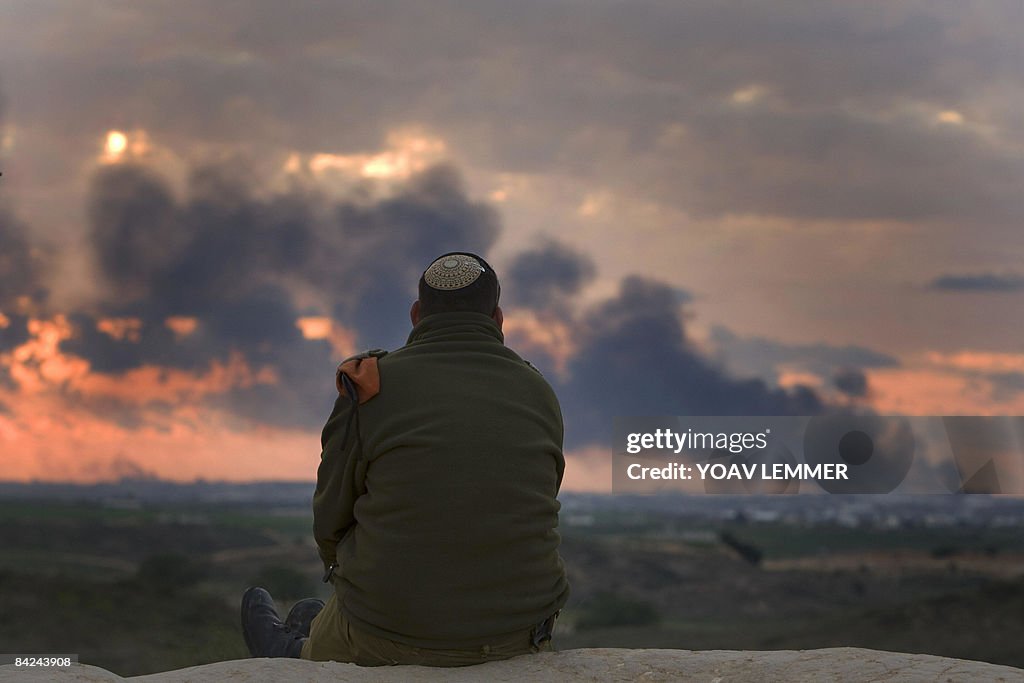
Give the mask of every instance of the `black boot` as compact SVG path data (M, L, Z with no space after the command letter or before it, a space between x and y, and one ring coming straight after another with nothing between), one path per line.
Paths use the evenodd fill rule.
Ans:
M295 603L289 612L285 620L285 624L294 632L298 633L302 636L308 638L310 633L311 624L313 620L323 608L325 604L322 600L315 598L307 598Z
M251 587L244 593L241 604L241 616L243 636L252 657L284 657L299 658L305 638L280 620L271 596L267 591L259 587Z

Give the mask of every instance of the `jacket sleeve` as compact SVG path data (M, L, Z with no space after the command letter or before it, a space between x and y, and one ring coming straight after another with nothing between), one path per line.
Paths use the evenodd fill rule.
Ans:
M336 563L336 552L338 544L355 523L353 510L356 498L361 494L365 476L365 463L362 462L358 434L358 420L356 403L346 395L339 395L332 412L323 430L321 439L322 447L321 462L318 468L316 490L313 498L314 534L320 556L326 570Z
M563 445L564 443L564 422L559 403L556 398L555 405L558 415L558 439L557 443L558 449L558 456L556 459L556 470L557 478L555 490L556 495L559 493L563 480L566 463L565 462Z

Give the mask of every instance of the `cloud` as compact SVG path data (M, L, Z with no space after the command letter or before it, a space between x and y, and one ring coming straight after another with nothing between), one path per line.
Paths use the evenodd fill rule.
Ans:
M1015 398L1024 393L1024 372L1003 372L989 375L988 378L992 383L992 388L993 398L997 400L1010 400Z
M47 291L43 284L42 259L40 250L31 246L27 238L28 231L5 206L0 205L0 313L7 315L16 307L25 308L32 302L40 302L46 299Z
M936 278L929 284L930 288L942 291L963 292L1014 292L1024 290L1024 277L1015 275L988 273L975 273L977 274L943 275Z
M416 285L422 272L438 255L450 251L468 251L485 255L496 240L501 229L498 214L490 205L469 199L456 168L449 165L438 165L412 177L399 192L374 203L344 202L333 209L339 237L343 240L330 260L321 266L328 285L335 288L333 311L336 317L359 331L360 337L367 345L387 347L403 342L408 332L408 309L416 294Z
M492 209L468 198L453 167L432 167L383 196L331 200L296 187L282 194L248 187L227 168L199 170L182 197L176 197L164 180L143 168L128 165L104 168L94 181L90 206L90 236L99 269L110 288L92 310L80 311L48 321L15 321L36 335L26 343L31 363L19 368L19 382L33 382L34 392L55 386L66 405L78 404L81 419L106 420L111 428L163 440L192 421L197 410L236 417L222 424L242 433L254 425L310 430L320 426L334 391L331 346L323 334L305 335L300 320L336 321L366 341L376 332L390 348L401 344L409 325L403 320L421 268L439 253L456 248L486 253L501 228ZM563 402L569 449L602 444L614 416L631 414L814 414L826 408L819 394L804 385L775 390L759 379L737 379L709 358L687 338L681 307L692 298L684 289L632 275L622 280L619 293L576 315L563 316L556 335L545 348L565 351L546 359L560 368L551 380ZM594 270L587 258L558 243L548 243L515 257L506 278L511 295L537 324L519 331L528 336L545 330L552 303L572 304ZM865 360L885 363L885 358L858 350ZM109 476L105 471L85 471L84 477ZM115 462L109 472L133 470Z
M207 400L256 421L289 426L319 426L334 390L332 346L327 338L307 338L298 322L315 315L356 332L360 346L396 347L404 341L409 329L407 313L420 272L437 254L457 249L486 253L500 230L495 211L467 197L456 169L442 165L428 168L387 194L373 198L355 196L333 202L303 187L259 196L232 167L204 168L193 172L186 195L178 200L164 180L140 166L118 165L102 169L94 179L90 201L90 237L100 271L109 288L95 311L74 313L70 318L76 333L62 344L63 351L86 358L95 372L123 373L149 365L200 371L239 352L254 371L271 370L276 380L235 387Z
M868 392L868 379L866 374L860 370L856 369L843 369L833 374L832 381L835 387L843 394L852 398L862 398L867 396Z
M28 317L22 314L10 313L5 314L0 311L0 353L11 349L24 343L29 338L28 327ZM0 373L4 369L0 366Z
M710 292L729 271L729 297L705 298L715 320L745 318L745 327L793 340L823 325L819 307L797 291L862 292L832 337L887 338L884 347L912 354L906 339L937 339L920 320L907 322L897 315L908 294L837 254L856 241L872 261L905 262L918 283L962 266L963 254L1007 254L1024 215L1021 59L1014 2L875 5L826 0L810 10L798 4L671 3L443 1L427 10L412 2L286 7L272 0L220 5L215 26L198 0L111 11L69 3L12 5L0 26L0 64L32 64L2 74L12 108L2 140L5 165L20 164L17 215L31 222L32 233L9 213L0 213L1 353L29 342L29 318L64 311L76 333L60 347L89 360L91 373L127 380L158 367L196 380L240 354L251 373L273 372L271 381L204 394L198 402L271 424L318 425L339 346L396 346L404 339L416 278L429 259L451 248L487 253L496 243L500 223L492 208L472 200L452 167L434 167L386 193L325 198L306 186L271 191L249 178L278 179L285 162L374 160L389 132L409 127L427 130L484 194L498 184L514 232L498 246L518 243L529 225L548 235L576 231L610 279L631 271L656 272L697 292ZM772 389L821 378L823 387L841 368L870 372L872 395L936 399L927 382L949 382L943 401L957 400L961 377L919 380L889 355L867 348L717 336L714 357L698 351L678 309L686 295L658 281L627 279L620 293L585 312L605 319L567 314L591 276L584 258L550 242L520 255L506 275L508 301L524 311L511 338L528 338L586 429L621 408L588 373L608 373L645 407L697 405L692 386L707 386L711 406L759 404L784 409L799 392ZM108 166L92 185L87 240L106 288L93 306L76 305L92 294L77 221L83 173L94 166L108 130L149 140L152 168ZM929 285L937 291L1017 291L1017 276L990 276L1002 264L983 261L971 266L981 274L941 276ZM203 158L246 157L250 166L196 170L184 190L166 180ZM960 334L988 334L988 348L1012 347L1012 330L995 330L980 319ZM585 196L605 197L600 216L574 212ZM55 260L39 252L41 237L66 238ZM329 335L307 335L296 319L325 319ZM62 301L73 300L73 311L46 310L46 283ZM551 260L536 283L528 259ZM59 286L42 270L67 266ZM763 307L757 292L779 304L779 316ZM0 389L14 381L0 362Z
M223 29L204 23L203 4L185 2L99 18L81 8L13 9L0 43L45 76L16 82L24 114L67 136L88 136L119 119L141 121L170 143L260 144L310 153L362 151L398 124L421 122L476 156L483 165L511 172L554 170L649 196L700 214L761 213L794 217L929 219L937 214L1004 221L1019 217L1024 200L1016 190L1024 177L1015 152L1024 132L1019 120L1021 62L1012 3L989 3L983 15L962 4L909 3L896 8L831 1L808 8L780 2L754 7L711 0L674 4L649 0L625 7L617 3L440 3L429 13L413 3L292 7L285 18L275 2L227 4L219 9Z
M45 266L48 253L38 246L31 244L28 238L30 233L26 225L17 218L4 200L4 183L10 182L9 177L0 177L0 353L24 343L28 338L28 312L46 301L48 292L45 282L46 273ZM5 100L3 92L0 92L0 146L4 135ZM0 385L9 379L5 366L0 362ZM0 163L0 171L6 171ZM0 162L5 158L0 154Z
M297 288L311 292L328 314L360 332L362 345L393 345L403 340L407 329L407 312L421 271L437 255L453 248L486 252L500 232L497 215L489 206L468 199L456 169L439 164L411 177L393 193L375 200L354 198L332 203L313 194L296 191L260 199L225 170L203 170L193 177L190 197L178 205L164 184L134 167L117 168L101 174L95 187L91 214L94 240L105 273L127 296L126 303L141 301L140 316L194 316L218 337L237 342L274 342L266 335L283 334L292 339L298 336L290 293Z
M177 198L164 180L141 167L125 165L105 168L95 177L90 203L90 234L100 272L110 287L94 311L79 311L61 320L60 365L75 375L67 387L97 414L108 411L127 430L163 419L179 405L206 406L261 424L309 429L320 425L333 392L331 344L321 334L307 338L298 322L316 316L356 332L361 346L397 347L408 332L406 313L421 269L438 254L455 248L485 253L501 230L493 210L468 198L453 167L433 166L383 196L331 200L296 187L284 193L258 193L225 168L197 170L183 197ZM760 380L736 380L703 356L685 337L681 309L689 293L653 280L631 277L624 279L619 294L564 322L565 354L545 360L562 370L554 381L564 400L571 445L592 443L613 415L634 413L805 414L821 410L821 399L809 388L771 389ZM594 272L588 258L551 241L514 258L506 278L508 294L543 327L552 304L569 304Z
M788 390L770 388L761 379L736 379L702 355L686 337L681 305L686 296L678 290L658 281L632 276L622 281L618 295L598 304L582 318L578 353L568 362L568 380L555 384L562 401L567 430L566 441L570 448L591 444L608 443L611 421L617 416L640 415L808 415L821 412L825 405L813 390L801 385Z
M829 379L838 371L845 369L852 370L899 367L900 363L896 357L868 348L855 345L838 346L821 343L809 344L788 344L760 337L740 337L726 327L716 326L711 329L710 339L715 357L738 373L757 376L773 382L777 381L782 371L808 373L824 379Z
M1014 404L1019 403L1024 390L1024 354L1016 353L1002 353L985 350L975 350L965 349L954 353L946 354L935 352L928 353L925 357L928 363L937 370L954 373L970 384L976 385L981 384L990 386L991 399L995 402L1005 404L1004 411L1008 414L1015 414Z
M518 254L508 267L502 278L507 301L513 305L536 309L557 309L562 307L567 299L577 294L595 275L595 266L589 257L555 241L550 241L541 246Z
M96 460L83 463L82 468L82 475L89 480L107 481L157 479L158 475L151 469L122 453L118 453L111 461Z

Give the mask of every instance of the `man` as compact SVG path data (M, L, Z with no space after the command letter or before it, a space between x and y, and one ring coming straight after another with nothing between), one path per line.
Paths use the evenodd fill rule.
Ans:
M322 434L323 451L314 498L314 535L334 594L318 613L320 601L300 601L282 624L266 591L254 587L243 597L243 630L253 656L295 656L368 665L405 664L461 666L548 649L554 621L570 591L558 550L558 492L564 471L562 419L556 396L538 371L503 344L499 280L480 256L458 252L442 255L423 272L410 314L413 326L406 345L394 352L370 351L342 362L336 376L339 396Z

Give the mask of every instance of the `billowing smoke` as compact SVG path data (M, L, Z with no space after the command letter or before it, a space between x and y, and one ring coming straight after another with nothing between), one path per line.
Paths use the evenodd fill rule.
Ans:
M589 258L559 243L553 241L519 254L502 276L506 303L541 310L562 308L568 299L577 294L595 275L594 265Z
M569 377L559 386L567 429L566 441L571 445L608 443L611 420L617 416L640 415L814 415L823 409L823 403L813 390L801 386L788 391L770 388L760 379L735 379L698 352L686 337L681 305L688 298L686 293L660 282L635 276L624 279L617 296L599 304L587 312L581 325L579 350L568 364Z
M97 371L122 371L148 364L197 369L240 352L251 366L272 368L280 381L233 391L220 400L247 417L277 424L308 426L321 423L334 385L331 346L325 339L306 339L295 323L302 316L328 317L354 333L360 347L401 345L409 329L407 313L420 272L437 254L457 248L485 253L499 233L494 210L467 198L457 172L444 165L426 170L387 197L372 201L355 199L333 202L301 190L259 198L223 169L207 169L193 175L186 198L177 200L165 182L139 166L116 166L104 170L95 178L90 205L90 236L102 274L111 290L97 311L71 317L79 333L62 348L88 359ZM128 319L142 321L136 335L112 335L99 329L102 319ZM184 335L168 321L188 320L192 329Z
M860 370L856 369L844 369L836 372L832 379L834 385L841 393L852 398L863 398L867 396L868 392L868 380L866 374Z
M89 360L94 371L118 372L149 365L198 371L239 354L253 370L270 369L275 381L250 383L203 399L258 423L309 428L320 426L332 399L334 357L327 338L307 338L295 323L303 316L325 317L353 332L359 347L399 347L410 329L407 314L421 270L438 254L455 249L485 254L499 235L499 222L492 208L468 198L457 173L449 166L431 167L385 197L332 201L303 189L260 196L222 168L195 173L183 198L176 198L166 182L140 167L118 166L103 170L95 180L89 209L91 242L110 293L95 311L70 316L77 332L62 348ZM575 350L559 377L550 377L564 404L568 446L601 442L613 416L633 414L813 414L823 409L821 399L809 388L772 389L759 379L737 380L700 353L687 339L681 308L689 294L660 282L639 277L624 278L618 295L573 315L579 291L595 274L591 261L563 245L550 241L516 256L503 277L506 301L544 316L561 311ZM109 320L139 321L126 333L119 333ZM170 321L190 321L185 334Z

